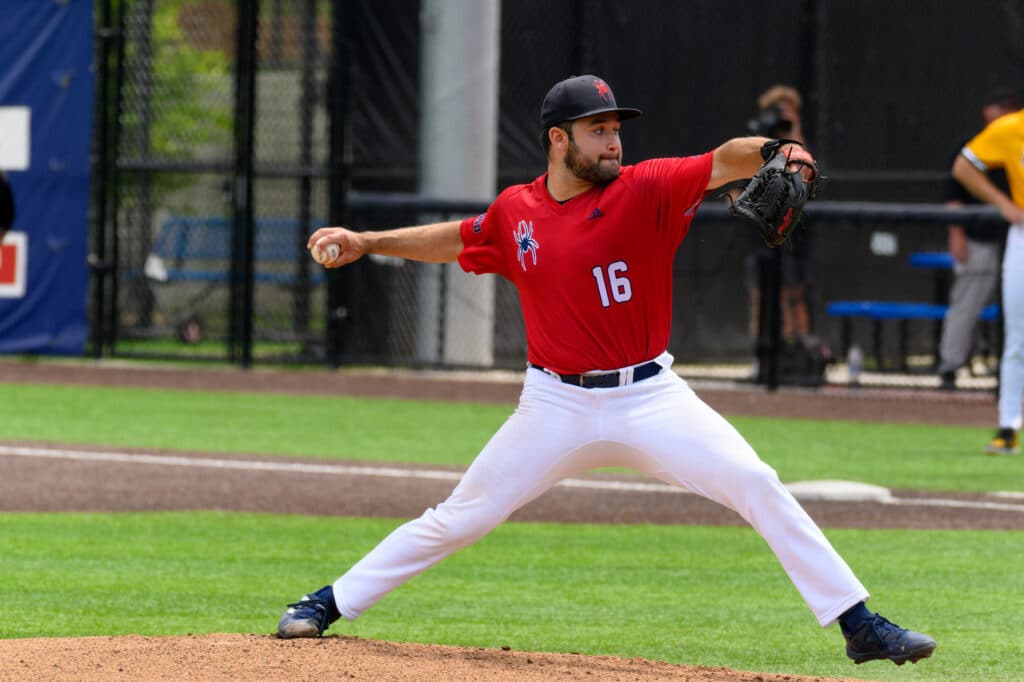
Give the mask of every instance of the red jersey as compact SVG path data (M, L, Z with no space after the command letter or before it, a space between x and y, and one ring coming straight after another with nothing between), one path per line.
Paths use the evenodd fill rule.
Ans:
M614 369L648 361L666 350L670 338L673 258L695 215L712 173L711 152L695 157L654 159L621 168L619 177L605 186L596 186L560 205L546 190L546 173L529 184L510 187L501 193L484 214L461 223L463 249L457 259L464 270L478 274L496 273L510 280L518 290L525 323L528 361L562 374Z

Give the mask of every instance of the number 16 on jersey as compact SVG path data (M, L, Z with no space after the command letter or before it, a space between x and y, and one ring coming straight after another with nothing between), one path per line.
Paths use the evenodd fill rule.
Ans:
M622 260L611 263L605 268L596 265L592 270L592 274L596 282L602 306L606 308L610 307L612 300L616 303L623 303L629 301L632 296L631 284L628 278L622 275L628 270L627 264ZM611 295L609 299L609 291Z

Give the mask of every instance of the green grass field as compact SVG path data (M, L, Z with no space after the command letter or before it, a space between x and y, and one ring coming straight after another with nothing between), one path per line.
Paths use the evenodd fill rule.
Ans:
M751 670L892 680L1018 680L1024 665L1024 602L1024 532L828 530L827 534L875 596L871 604L896 621L931 633L941 642L934 659L902 668L878 662L855 668L845 657L837 629L820 630L761 538L746 528L509 524L393 593L356 623L340 625L340 632L381 639L621 655ZM272 631L286 601L332 580L399 521L189 512L150 514L0 514L0 637ZM0 385L5 411L4 438L162 448L465 465L510 411L510 407L378 400L113 389ZM1022 458L995 459L973 456L988 430L739 418L731 419L785 480L844 478L891 486L952 490L1024 490Z
M920 532L833 530L827 533L889 613L937 636L941 646L934 658L913 668L874 663L854 669L842 654L837 629L820 630L758 535L745 528L508 524L387 597L359 621L335 625L339 631L365 637L474 646L610 654L752 670L883 679L1019 680L1024 615L1015 600L1024 587L1016 558L1006 557L1006 547L1024 544L1024 532ZM136 634L151 635L214 632L272 632L285 603L300 592L330 581L393 527L396 521L193 512L148 514L0 514L0 637Z

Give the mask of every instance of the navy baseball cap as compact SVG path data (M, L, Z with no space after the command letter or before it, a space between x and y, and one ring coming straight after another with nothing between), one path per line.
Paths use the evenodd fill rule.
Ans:
M563 80L553 86L544 99L541 109L541 128L546 129L565 121L570 121L600 113L617 112L620 120L633 119L643 114L639 109L618 107L613 93L605 81L595 75L582 75Z

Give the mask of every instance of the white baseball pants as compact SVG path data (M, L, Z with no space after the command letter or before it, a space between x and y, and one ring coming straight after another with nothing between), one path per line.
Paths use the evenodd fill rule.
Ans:
M700 400L684 381L669 369L639 383L611 388L586 389L568 385L539 370L529 368L518 407L474 461L448 500L394 531L333 584L339 613L353 621L383 596L452 553L478 540L520 508L563 479L597 467L616 466L632 468L720 503L738 512L766 540L822 627L832 624L845 610L869 596L864 587L770 467L761 461L741 435L721 416ZM669 368L672 359L666 352L656 360Z
M1001 428L1021 429L1024 404L1024 224L1012 225L1009 231L1003 260L1002 281L1002 309L1004 324L1004 344L1000 366L999 405L999 424Z

